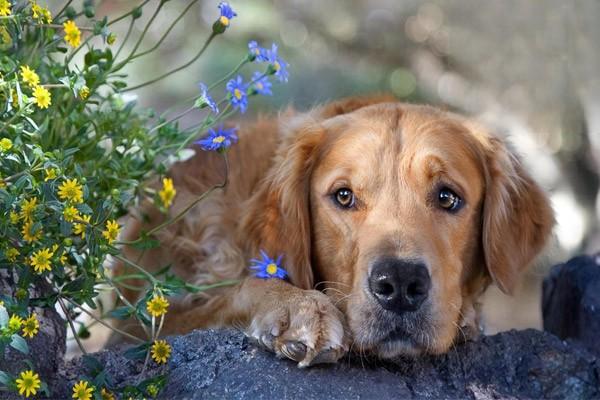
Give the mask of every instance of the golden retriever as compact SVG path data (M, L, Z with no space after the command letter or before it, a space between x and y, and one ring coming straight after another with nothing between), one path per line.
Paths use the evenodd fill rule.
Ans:
M503 142L469 119L431 107L399 103L386 95L345 99L302 114L290 110L275 119L262 119L239 130L240 141L229 150L229 183L192 208L181 220L156 234L161 246L141 254L127 247L124 254L152 271L171 264L173 272L194 284L205 285L228 279L240 279L238 285L216 288L201 295L172 298L163 333L181 333L204 327L237 327L275 353L297 361L302 366L335 361L352 350L388 358L402 354L443 353L457 340L478 333L477 299L492 281L509 294L522 271L543 248L553 225L553 214L546 196ZM178 192L170 213L176 215L202 193L225 178L225 164L220 154L198 150L193 158L173 166L169 173ZM262 250L272 257L283 255L282 265L289 279L257 279L249 268L250 260ZM165 219L164 215L148 203L132 214L123 238L130 241ZM125 291L130 300L135 300L135 292Z

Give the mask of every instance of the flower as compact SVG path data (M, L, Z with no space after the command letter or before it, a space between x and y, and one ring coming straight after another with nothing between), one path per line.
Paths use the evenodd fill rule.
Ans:
M79 91L79 97L83 100L87 99L89 97L90 91L89 87L88 87L84 85Z
M51 95L49 91L45 88L42 86L36 86L33 93L37 106L42 109L48 108L49 105L51 105Z
M111 32L107 37L106 40L108 45L111 45L115 43L117 39L117 35L116 34Z
M39 327L39 323L38 321L35 313L32 313L27 319L23 320L22 326L22 330L23 336L25 336L31 338L38 333Z
M106 230L103 231L102 234L107 240L109 244L112 244L117 238L120 231L120 228L118 224L115 220L108 220L106 223Z
M101 392L101 396L102 400L115 400L115 398L113 394L105 388L102 388Z
M25 221L31 221L37 205L37 197L34 197L28 201L26 198L21 206L21 218Z
M67 254L65 251L63 251L59 259L59 260L62 265L66 265L67 261L68 261Z
M49 271L52 269L50 261L54 254L49 248L45 248L40 250L39 250L33 254L30 258L30 264L38 274L40 274L45 271Z
M7 138L3 138L1 139L0 140L0 150L4 151L8 151L12 148L13 144L11 140Z
M199 83L201 93L200 97L196 101L195 106L199 108L203 108L207 106L211 109L213 113L218 114L219 112L218 106L209 94L207 86L203 83Z
M168 300L162 295L154 296L146 303L147 311L154 317L159 317L167 313L167 311L169 304Z
M20 65L21 73L21 77L24 82L28 84L32 88L34 88L39 85L40 79L37 73L28 66L26 65L22 65L21 67Z
M231 7L227 2L223 1L219 3L218 7L220 10L220 16L219 21L222 25L226 27L230 25L230 21L233 17L237 16L237 14Z
M44 170L45 176L44 180L45 182L49 180L55 179L57 176L57 172L55 168L49 168L45 169Z
M162 202L164 207L167 208L171 205L174 198L176 194L176 190L173 185L173 182L171 178L163 178L163 189L158 192L159 196Z
M73 47L78 47L80 43L81 33L74 21L69 20L63 24L65 35L65 41Z
M89 382L82 380L81 379L78 383L73 386L73 393L72 398L78 400L91 400L94 389L93 387L88 387Z
M11 3L7 0L0 0L0 16L7 16L11 14Z
M263 76L260 72L256 71L253 76L253 82L252 87L258 94L263 95L272 95L271 89L272 85L267 76Z
M5 253L5 255L8 261L12 262L16 261L16 257L20 254L18 250L15 248L9 248Z
M158 363L166 363L167 359L170 357L171 349L170 345L164 340L158 340L154 342L151 348L151 354L153 359Z
M90 215L84 215L79 217L76 219L83 222L77 223L76 222L73 226L73 230L76 235L80 235L81 239L85 239L86 226L90 223L91 217Z
M27 370L20 373L19 378L15 380L16 385L20 395L24 395L26 397L30 397L30 395L36 395L37 391L41 387L41 382L39 378L39 375L32 370Z
M147 386L146 390L149 395L154 398L155 397L158 395L159 389L155 384L151 384Z
M256 271L255 276L262 279L268 279L272 278L285 279L288 273L280 266L282 255L278 256L277 260L272 259L268 256L264 250L260 250L260 253L263 259L252 259L250 269Z
M278 55L278 50L277 45L273 43L271 50L266 51L267 56L267 60L270 64L271 73L275 75L279 80L281 82L287 82L289 74L287 70L288 64L282 59Z
M249 53L252 61L262 62L267 61L267 52L265 48L259 47L257 42L255 41L250 41L248 44Z
M238 130L236 128L228 129L224 129L222 125L215 130L210 128L207 136L195 142L196 144L200 145L203 150L208 151L212 151L225 149L231 146L232 143L236 143L238 140L238 136L234 133Z
M21 230L24 240L30 243L35 242L41 238L43 232L42 229L38 229L35 231L33 231L34 226L34 222L32 221L28 221L23 225L22 232Z
M61 200L66 201L70 201L76 203L83 203L83 195L82 186L78 182L76 178L72 179L68 179L59 186L58 196Z
M76 208L72 206L67 206L63 211L63 216L66 222L72 222L79 217L79 212Z
M230 95L230 101L231 105L235 108L239 108L243 114L246 110L248 103L246 89L247 91L247 86L243 82L242 78L239 74L236 78L232 79L227 83L226 88Z
M13 314L10 318L8 322L8 329L12 332L16 332L20 330L23 323L23 319L17 315Z
M33 19L37 21L39 23L44 23L44 22L48 23L52 22L52 17L50 11L46 8L39 6L35 1L31 1L30 0Z

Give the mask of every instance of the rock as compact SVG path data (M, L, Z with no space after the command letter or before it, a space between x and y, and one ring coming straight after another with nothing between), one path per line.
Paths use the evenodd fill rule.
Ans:
M555 265L543 283L543 297L542 301L544 329L563 339L572 339L600 355L600 254L593 256L578 256L563 264Z
M169 377L167 385L159 397L166 399L180 398L199 399L227 398L246 399L296 398L311 399L410 398L438 399L443 398L493 399L502 398L567 398L588 399L600 397L600 359L580 346L573 346L548 333L534 330L504 332L457 346L445 355L396 360L392 362L355 358L333 365L300 369L291 361L278 359L272 354L255 347L240 333L229 330L222 331L208 330L168 339L174 350L168 364ZM134 362L124 359L121 349L98 353L97 358L106 365L106 370L118 385L144 378L136 376L141 369L142 361ZM52 388L56 397L67 396L76 376L86 372L80 360L74 360L63 367ZM151 376L165 371L152 364L146 375Z

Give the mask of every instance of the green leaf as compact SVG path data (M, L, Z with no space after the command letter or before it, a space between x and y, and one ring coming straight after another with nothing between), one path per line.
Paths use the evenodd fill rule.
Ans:
M5 327L7 324L9 320L9 316L7 311L5 307L4 306L0 306L0 328Z
M91 375L89 376L95 377L99 374L104 370L104 366L94 357L90 355L84 355L82 358L83 364L86 369L87 373Z
M132 347L127 350L123 353L123 356L129 359L133 360L140 359L144 359L151 345L152 344L148 342L137 346Z
M7 373L3 371L0 371L0 383L6 386L8 386L13 380L13 378Z
M110 311L108 314L109 317L118 319L123 320L124 320L130 317L136 311L128 306L121 306Z
M29 349L26 341L20 336L16 334L11 335L12 342L11 340L10 346L19 351L22 353L27 354L29 353Z

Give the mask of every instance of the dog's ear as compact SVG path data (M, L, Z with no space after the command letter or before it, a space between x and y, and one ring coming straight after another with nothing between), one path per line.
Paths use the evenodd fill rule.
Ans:
M248 244L247 251L258 256L259 249L263 249L272 257L283 255L283 267L288 272L291 283L303 289L311 289L313 285L313 277L311 261L310 207L309 203L310 189L310 177L324 132L317 122L304 122L286 134L274 161L274 166L249 201L240 232L244 232L247 237L241 239Z
M479 139L484 143L486 184L483 208L482 245L488 272L494 281L504 293L511 294L515 288L519 275L533 260L543 248L549 238L554 222L553 212L547 196L524 169L517 157L500 140L489 135L479 135Z

